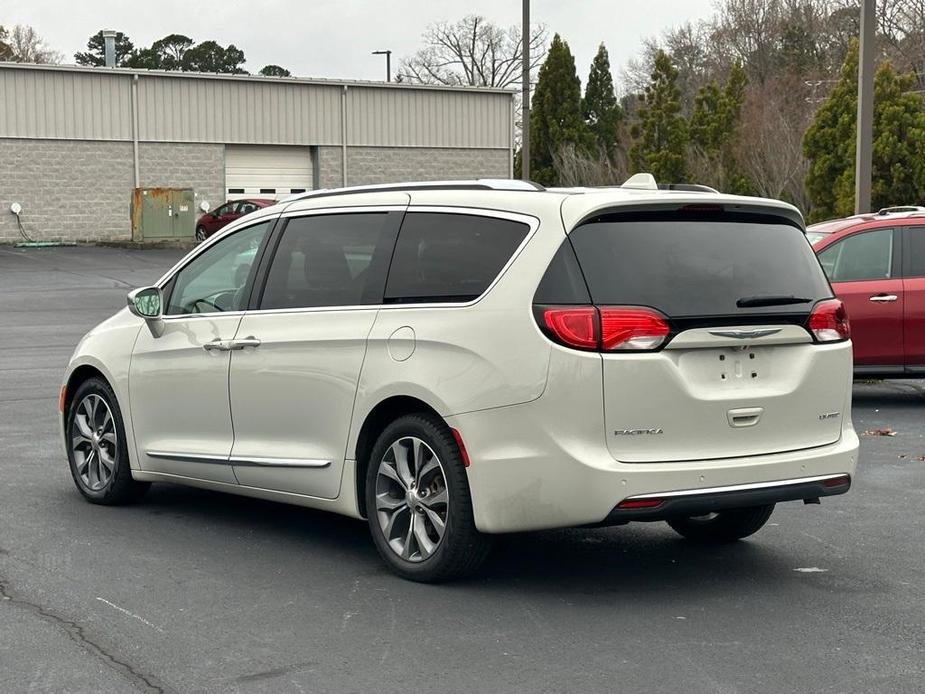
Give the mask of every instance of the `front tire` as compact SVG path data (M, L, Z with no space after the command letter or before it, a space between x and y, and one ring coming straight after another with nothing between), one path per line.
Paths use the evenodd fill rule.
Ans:
M196 227L195 237L196 241L200 243L206 240L207 237L205 228L201 226Z
M404 416L391 423L379 436L370 456L366 481L366 508L371 533L379 554L394 572L407 579L422 582L437 582L459 578L475 572L486 558L490 547L490 539L475 528L468 480L458 446L446 424L434 416L422 414Z
M729 543L752 535L765 525L774 510L774 504L769 505L720 511L703 516L681 517L668 520L668 525L685 538L702 543Z
M128 503L140 498L151 484L135 481L131 476L126 437L121 412L114 393L108 383L99 378L91 378L80 385L71 400L67 415L66 425L69 466L76 486L87 501L98 504L113 505Z

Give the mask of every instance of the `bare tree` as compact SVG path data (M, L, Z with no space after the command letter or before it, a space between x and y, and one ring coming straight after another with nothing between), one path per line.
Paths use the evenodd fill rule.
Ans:
M517 25L505 28L493 24L480 15L470 15L455 23L443 22L429 26L423 35L425 47L402 61L399 74L404 82L513 88L521 85L523 46L521 27ZM547 30L542 24L533 28L530 38L531 74L545 59L547 40Z
M749 87L743 107L742 120L748 135L740 140L737 156L740 167L755 187L757 194L766 197L787 199L807 213L809 201L804 188L807 165L802 148L802 138L816 106L799 97L803 92L788 79Z
M31 26L25 25L16 25L7 34L6 38L0 37L7 48L6 52L9 57L2 58L12 62L27 63L49 63L56 64L61 62L64 54L49 47ZM1 48L0 52L5 52Z

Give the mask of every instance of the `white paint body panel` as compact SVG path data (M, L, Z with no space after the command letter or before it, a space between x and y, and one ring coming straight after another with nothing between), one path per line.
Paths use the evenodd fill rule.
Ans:
M232 231L263 217L365 206L410 205L409 210L458 208L460 212L521 217L531 223L531 235L485 295L464 305L402 305L250 313L169 321L164 336L154 339L141 320L124 311L92 330L78 347L67 372L93 365L112 383L122 408L131 445L133 473L138 479L184 483L359 516L357 479L365 462L355 460L360 430L372 410L390 396L411 396L424 402L461 433L472 462L468 473L477 528L492 533L599 523L625 497L839 474L854 474L859 442L850 422L851 342L816 345L802 328L784 325L778 334L744 340L688 330L663 352L604 356L556 346L539 331L530 307L546 267L574 224L603 209L624 206L679 205L712 202L771 210L800 222L799 212L784 203L719 195L620 190L581 193L471 190L427 190L310 197L270 207L234 224L192 252L177 267ZM331 465L309 469L184 463L150 459L142 452L156 446L246 459L331 460ZM768 378L717 385L714 372L721 352L735 353L733 345L760 351ZM261 346L221 355L201 350L206 339L258 336ZM763 409L760 423L736 430L727 421L728 410ZM664 434L615 441L614 428L663 427ZM837 410L839 418L817 418Z
M146 328L139 331L132 358L129 380L131 410L136 427L137 456L140 468L148 471L190 476L230 483L236 481L229 465L166 459L149 456L148 452L178 453L228 458L234 438L228 396L229 352L207 351L202 346L213 339L231 340L235 335L242 314L167 318L164 322L164 333L156 338Z
M242 485L296 493L323 498L334 498L338 494L357 385L366 350L366 340L379 309L260 312L248 313L241 322L238 336L258 336L261 341L259 348L236 351L231 354L230 391L234 425L234 446L231 457L248 459L266 456L283 458L332 461L328 467L234 466L235 476Z

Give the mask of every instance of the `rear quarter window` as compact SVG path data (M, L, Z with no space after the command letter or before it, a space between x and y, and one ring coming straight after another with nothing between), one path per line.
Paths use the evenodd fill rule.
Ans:
M525 238L529 230L527 224L506 219L468 214L409 212L404 218L390 268L385 294L386 303L464 302L476 299L487 290Z
M670 317L732 316L746 314L809 311L815 302L833 294L802 229L781 218L756 214L655 212L645 213L602 215L580 225L569 235L594 303L653 307ZM738 306L739 300L775 296L804 298L808 301L786 305Z

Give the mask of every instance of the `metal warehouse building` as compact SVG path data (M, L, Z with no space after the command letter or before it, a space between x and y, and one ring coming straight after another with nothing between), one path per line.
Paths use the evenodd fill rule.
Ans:
M133 188L192 188L196 209L206 202L214 210L230 196L277 196L311 189L408 180L508 177L512 174L513 132L513 94L501 90L187 73L0 63L0 243L22 240L11 203L22 205L21 224L32 239L54 241L132 240L130 209Z

